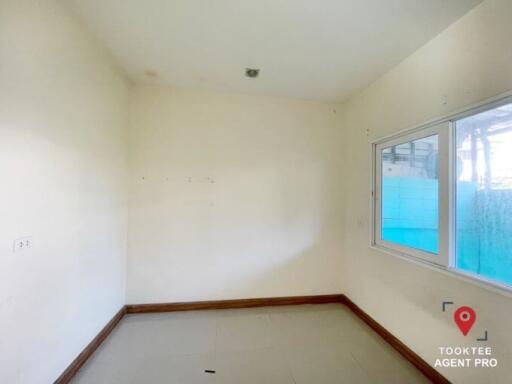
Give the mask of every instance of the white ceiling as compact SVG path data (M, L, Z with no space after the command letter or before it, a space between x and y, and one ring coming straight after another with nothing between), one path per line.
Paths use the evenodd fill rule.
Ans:
M482 0L178 0L69 0L89 26L109 47L132 80L138 83L156 83L182 87L202 88L225 92L252 93L317 100L341 101L371 82L436 35ZM259 79L252 79L244 77L245 67L261 68ZM155 72L157 76L148 76L147 71Z

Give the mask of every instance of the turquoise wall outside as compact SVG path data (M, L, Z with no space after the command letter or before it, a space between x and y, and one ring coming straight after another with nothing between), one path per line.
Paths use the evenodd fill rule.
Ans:
M512 285L512 190L495 190L488 192L479 190L476 182L457 182L456 230L456 267L462 270ZM382 193L382 239L391 242L437 254L439 249L438 228L438 181L434 179L416 178L384 177Z
M467 199L457 204L457 267L468 272L474 273L490 279L512 285L512 190L476 191L476 185L472 195L468 191L458 188L464 193L468 193Z
M437 179L392 177L384 177L382 192L382 239L388 241L402 245L419 249L432 253L438 253L438 183Z

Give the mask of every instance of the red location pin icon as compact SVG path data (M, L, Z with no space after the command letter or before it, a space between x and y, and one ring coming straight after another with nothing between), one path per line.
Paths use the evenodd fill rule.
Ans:
M465 337L467 335L476 320L476 315L475 311L471 308L467 306L462 306L455 311L454 316L454 320L457 325Z

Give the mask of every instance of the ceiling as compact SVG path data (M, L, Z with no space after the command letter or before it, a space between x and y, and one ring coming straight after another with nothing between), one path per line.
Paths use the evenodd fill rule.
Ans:
M151 83L228 92L257 94L325 101L342 101L377 78L435 36L482 0L193 0L69 0L79 14L96 34L108 46L131 79L137 83ZM260 76L255 79L245 77L246 67L260 68Z

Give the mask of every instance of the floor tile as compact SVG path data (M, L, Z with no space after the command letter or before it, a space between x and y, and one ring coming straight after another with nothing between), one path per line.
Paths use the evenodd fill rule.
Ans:
M263 348L251 350L225 353L220 352L215 355L215 361L216 372L212 382L226 384L259 384L263 383L282 384L295 384L292 374L288 367L284 356L279 350L272 348Z
M304 384L314 383L387 384L408 384L429 382L417 370L349 310L340 304L325 304L243 309L127 315L76 376L72 382L82 384L134 384L138 383L167 384L229 384L233 383ZM205 370L216 371L209 374Z

